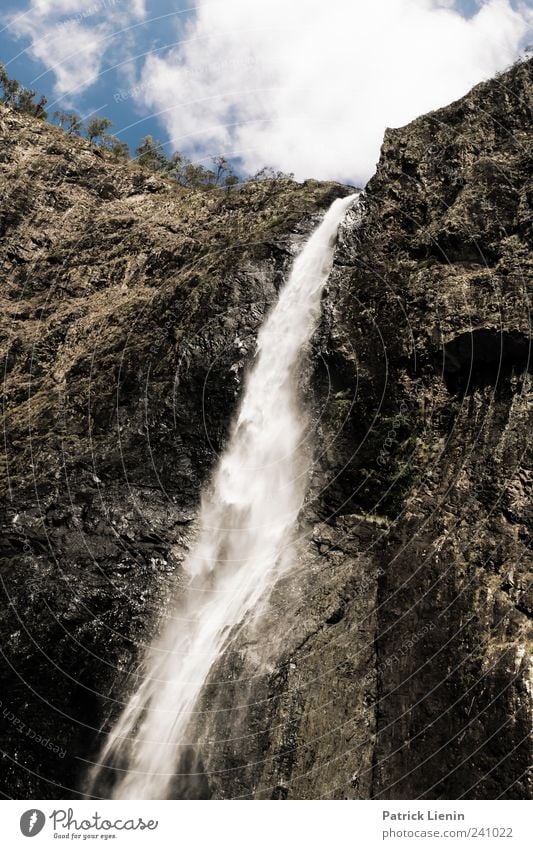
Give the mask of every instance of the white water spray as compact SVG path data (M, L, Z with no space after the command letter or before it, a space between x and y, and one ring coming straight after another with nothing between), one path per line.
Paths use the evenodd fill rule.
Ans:
M258 334L256 359L248 378L240 410L231 430L229 442L201 504L199 537L183 567L191 582L181 591L174 616L164 627L145 659L145 679L130 699L112 731L91 776L91 793L97 795L103 770L118 769L121 776L112 793L115 799L168 799L177 763L187 740L185 736L197 702L213 665L227 647L233 629L252 612L290 563L293 532L305 495L307 482L301 448L307 422L298 405L298 364L319 318L322 291L329 274L339 222L357 195L335 200L297 259L275 306Z

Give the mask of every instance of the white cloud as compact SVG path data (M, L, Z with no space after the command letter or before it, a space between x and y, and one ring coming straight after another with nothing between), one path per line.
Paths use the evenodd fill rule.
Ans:
M297 177L335 178L364 183L373 172L385 127L403 125L418 115L441 106L463 95L473 85L514 61L528 29L527 11L514 11L507 0L486 0L474 16L466 20L449 0L328 0L224 0L220 3L200 0L195 17L181 33L182 43L164 56L148 56L141 78L144 104L161 117L176 148L209 153L223 152L242 156L246 169L252 171L264 164L295 172Z
M58 97L78 94L93 84L98 78L105 55L123 41L127 41L127 35L124 31L132 22L143 19L146 15L145 0L32 0L23 12L11 15L9 23L10 32L18 37L30 40L29 55L40 61L55 75L55 92Z

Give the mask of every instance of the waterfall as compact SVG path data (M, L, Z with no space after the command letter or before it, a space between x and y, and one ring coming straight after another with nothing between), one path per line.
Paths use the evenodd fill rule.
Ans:
M183 746L191 741L185 737L194 709L214 663L226 649L236 626L249 616L284 571L290 567L294 528L306 493L307 479L301 449L307 421L298 404L298 365L319 317L322 291L330 271L339 222L357 195L335 200L295 261L288 280L258 335L256 359L246 381L243 399L230 433L229 441L201 503L198 539L183 565L188 582L180 591L173 614L150 649L144 663L145 678L130 699L109 736L91 776L91 794L96 795L108 772L116 769L117 780L112 792L115 799L168 799L174 774Z

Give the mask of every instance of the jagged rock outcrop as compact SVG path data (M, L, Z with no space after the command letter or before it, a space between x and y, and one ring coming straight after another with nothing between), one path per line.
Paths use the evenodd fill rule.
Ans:
M183 755L177 795L267 798L524 798L533 795L527 772L531 759L531 594L530 526L529 309L526 286L531 277L530 103L532 66L530 61L475 89L460 101L386 135L377 171L358 211L346 217L308 370L315 465L301 524L301 560L273 593L262 615L237 636L205 688L196 728L199 745ZM192 541L197 500L224 440L256 334L297 249L324 207L349 189L335 184L266 182L229 192L188 191L132 165L118 165L86 142L2 108L0 130L3 395L5 418L4 511L1 570L5 603L1 622L3 793L15 797L75 797L101 741L97 729L110 723L135 680L134 667L179 576L181 561Z

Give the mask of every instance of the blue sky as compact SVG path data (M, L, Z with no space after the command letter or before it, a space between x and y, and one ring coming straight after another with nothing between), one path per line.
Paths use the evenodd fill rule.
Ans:
M137 70L141 69L146 51L166 51L176 39L174 31L194 15L193 3L176 0L157 0L146 4L150 11L149 17L145 20L134 22L134 46L127 57L117 57L117 62L112 59L113 40L111 40L109 53L105 56L102 70L94 84L70 96L55 91L55 74L49 64L32 56L32 38L28 35L17 36L3 9L0 15L0 61L7 66L10 75L20 80L25 86L36 89L48 98L50 111L65 109L75 111L84 117L96 113L110 117L118 134L134 151L143 135L150 134L168 144L169 135L163 123L151 117L151 112L132 97L125 100L115 96L123 91L129 92L133 87L130 79L126 77L122 63L134 57ZM104 18L105 4L101 5L98 0L85 0L85 8L95 8L95 14L84 19L87 28ZM7 0L3 0L6 5L5 11L16 16L22 15L32 4L21 2L11 3ZM124 37L120 35L122 27L118 21L113 27L117 41ZM58 19L67 21L80 13L66 12Z
M531 40L532 4L505 0L374 0L354 4L352 0L290 0L197 0L197 5L177 0L6 0L0 19L0 59L14 78L46 95L51 109L71 109L84 116L101 113L112 119L115 133L134 149L146 133L162 140L169 151L180 148L199 161L224 152L249 173L265 164L295 172L298 179L312 176L364 183L372 173L385 127L400 125L465 93L472 85L509 65Z

